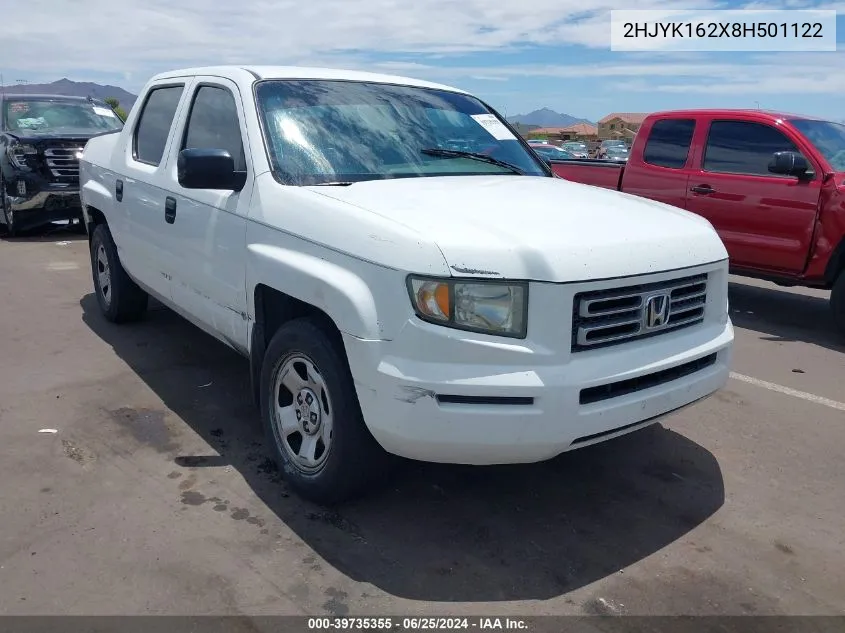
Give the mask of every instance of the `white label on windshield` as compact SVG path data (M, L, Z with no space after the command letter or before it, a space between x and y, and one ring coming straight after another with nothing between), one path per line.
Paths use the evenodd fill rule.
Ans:
M93 109L95 113L101 116L109 117L114 118L115 116L113 112L110 109L101 107L93 106Z
M493 114L479 114L470 116L497 140L516 140L515 136Z

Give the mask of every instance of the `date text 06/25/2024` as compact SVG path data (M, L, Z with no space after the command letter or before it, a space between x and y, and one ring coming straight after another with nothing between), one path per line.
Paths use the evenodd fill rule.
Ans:
M313 617L308 619L307 629L311 631L328 630L422 631L471 630L525 630L529 627L524 619L507 617L404 617L400 618L390 617Z

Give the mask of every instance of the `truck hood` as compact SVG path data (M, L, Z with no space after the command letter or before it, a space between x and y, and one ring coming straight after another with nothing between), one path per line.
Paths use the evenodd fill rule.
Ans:
M362 208L411 228L439 246L453 274L557 282L610 278L677 269L727 259L727 253L717 234L705 219L677 208L630 195L554 178L498 175L413 178L359 182L346 187L308 187L313 192Z
M37 134L18 132L3 132L17 142L22 144L35 146L46 145L56 141L73 141L81 143L84 147L85 143L93 138L119 132L120 130L86 133L58 133L50 132L41 134Z

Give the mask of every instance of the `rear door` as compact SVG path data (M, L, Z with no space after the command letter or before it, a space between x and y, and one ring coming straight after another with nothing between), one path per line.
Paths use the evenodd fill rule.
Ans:
M702 127L695 145L702 148L689 182L687 209L703 216L713 224L726 246L733 266L786 274L797 274L803 271L807 260L820 196L821 170L813 161L811 153L801 151L801 140L790 130L772 123L738 118L716 118ZM792 151L802 153L816 174L809 180L768 173L768 165L776 151Z
M174 302L202 326L235 347L246 350L248 324L246 320L247 302L245 291L245 241L246 221L254 180L242 100L238 87L234 82L218 77L197 77L186 105L187 113L171 147L168 181L173 210L172 221L167 227L172 239L170 256L176 265L172 291ZM247 172L246 184L241 191L202 189L185 189L178 183L177 172L178 153L184 148L225 149L234 157L236 170Z
M115 211L124 221L118 223L122 230L115 237L123 263L139 281L165 300L171 299L171 282L175 264L170 254L172 250L168 243L170 236L165 219L165 200L169 184L167 173L167 151L172 137L171 131L178 117L188 81L163 80L153 85L145 97L128 143L123 149L124 154L120 171L115 180Z
M622 183L622 190L626 193L634 194L678 207L684 208L686 203L686 192L691 164L691 154L690 149L697 121L692 117L678 118L668 117L654 120L649 129L642 129L637 133L647 140L643 143L636 143L625 167Z

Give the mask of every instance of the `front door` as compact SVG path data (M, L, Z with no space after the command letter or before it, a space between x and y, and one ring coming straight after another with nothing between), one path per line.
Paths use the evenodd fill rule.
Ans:
M245 287L245 237L248 208L253 188L253 175L241 95L235 82L215 77L197 77L191 92L183 127L175 136L179 141L170 148L169 185L172 211L170 228L173 250L171 256L176 265L172 291L174 302L208 330L235 347L246 350L248 326ZM225 149L234 157L236 170L247 172L246 186L240 191L182 188L177 179L178 153L184 148Z
M796 144L784 132L769 124L742 120L714 120L710 124L700 166L689 175L687 209L703 216L713 224L727 248L732 265L793 275L803 271L808 257L820 194L821 178L817 167L812 180L769 173L768 166L774 152L785 151L800 152Z

